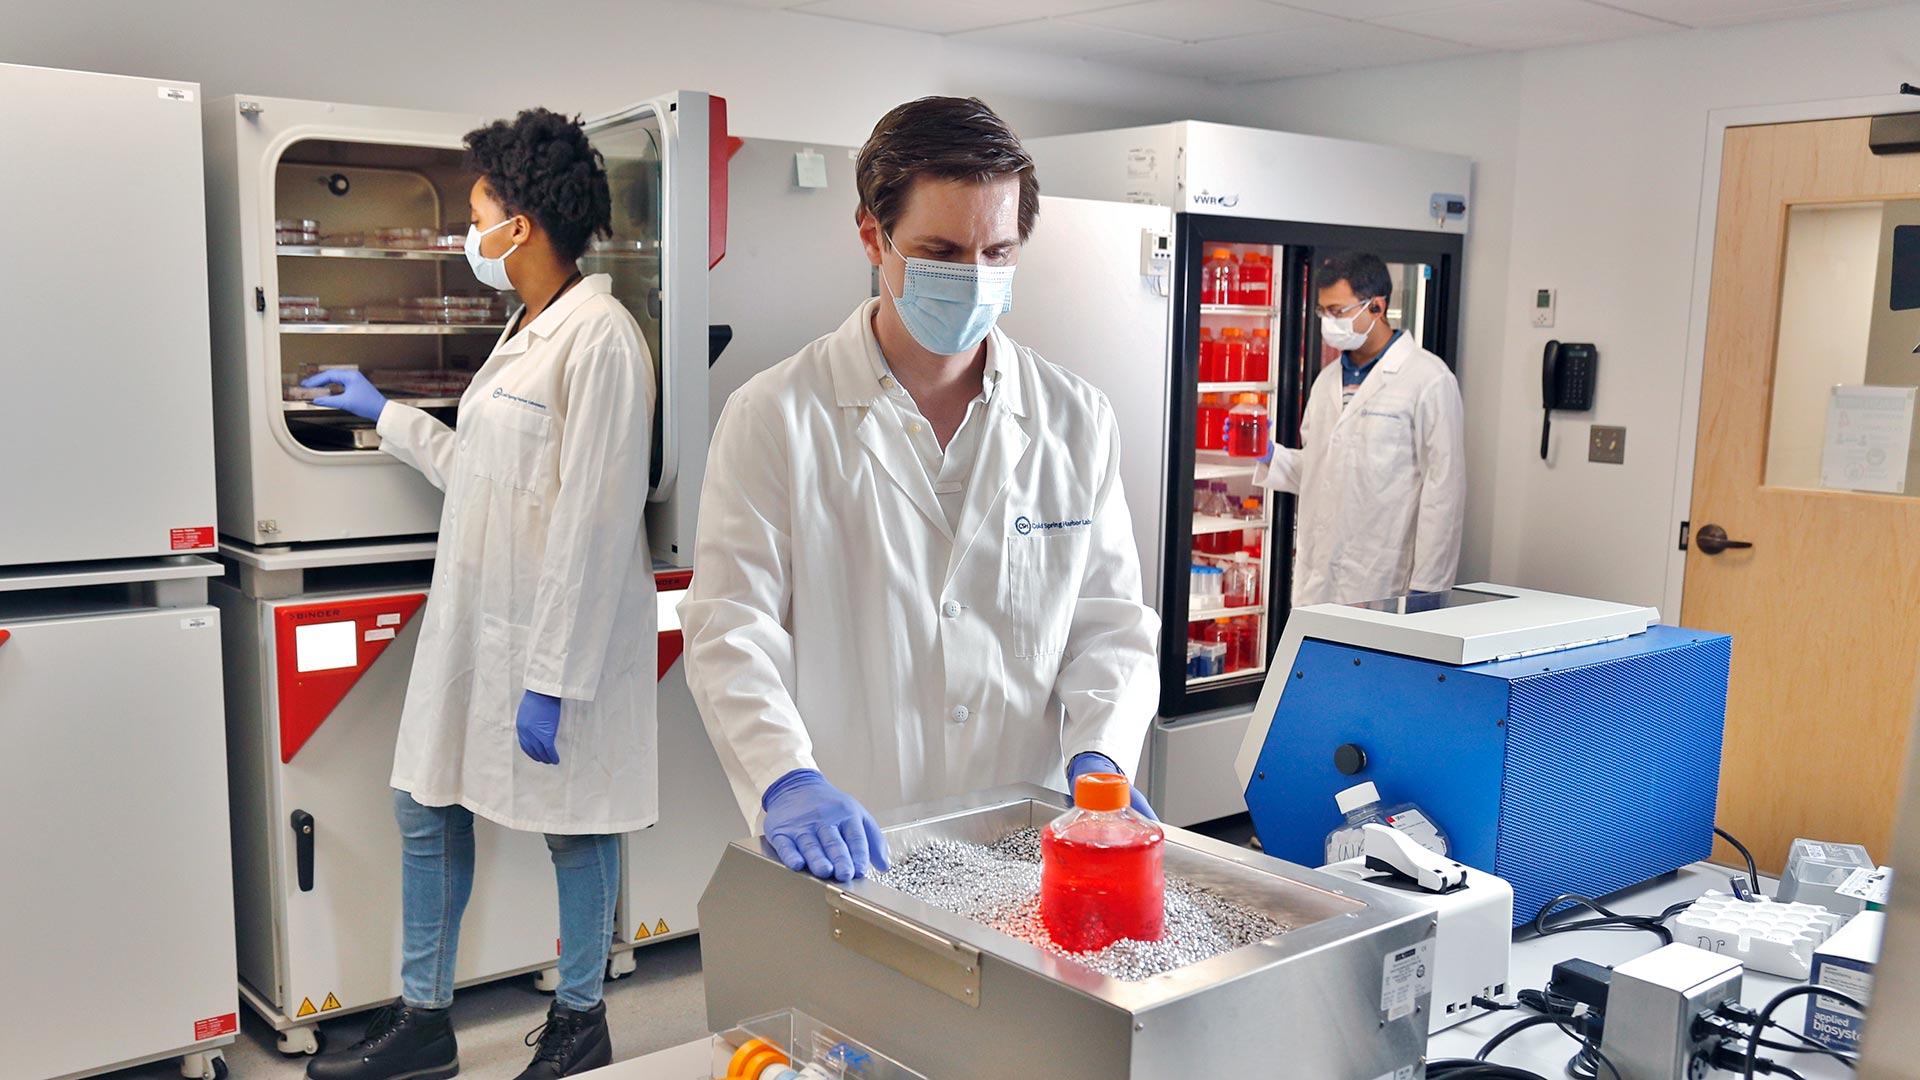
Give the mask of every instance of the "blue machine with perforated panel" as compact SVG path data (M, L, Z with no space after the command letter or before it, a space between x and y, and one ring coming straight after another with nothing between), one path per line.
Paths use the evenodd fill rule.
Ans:
M1448 834L1453 858L1513 883L1516 926L1561 892L1600 897L1705 858L1712 848L1731 644L1728 636L1649 624L1658 614L1643 608L1585 612L1583 601L1492 586L1469 586L1465 609L1306 608L1295 612L1275 665L1239 763L1254 824L1267 854L1311 866L1325 862L1325 835L1341 823L1335 793L1366 780L1376 785L1385 803L1416 802ZM1639 614L1640 629L1618 625L1621 611Z

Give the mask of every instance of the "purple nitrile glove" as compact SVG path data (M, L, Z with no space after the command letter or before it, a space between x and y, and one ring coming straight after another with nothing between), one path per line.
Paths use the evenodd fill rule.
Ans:
M361 372L347 369L333 369L320 372L302 381L301 387L316 388L330 384L338 384L341 388L339 392L315 398L314 405L341 410L377 423L388 401Z
M561 710L561 698L526 689L518 709L516 723L519 744L524 753L534 761L550 765L559 765L556 742Z
M765 812L764 833L781 861L791 870L810 872L818 878L846 882L877 870L883 872L890 868L885 840L875 819L858 801L836 788L818 770L805 768L789 771L767 789L761 801Z

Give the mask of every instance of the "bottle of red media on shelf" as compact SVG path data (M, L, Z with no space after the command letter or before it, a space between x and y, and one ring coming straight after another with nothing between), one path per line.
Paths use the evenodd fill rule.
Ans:
M1250 252L1241 260L1238 286L1233 303L1248 306L1267 307L1271 305L1272 263L1270 259L1256 252Z
M1272 376L1270 338L1270 332L1265 326L1252 331L1246 364L1246 369L1240 381L1259 382L1270 382Z
M1220 347L1220 343L1211 328L1204 327L1200 330L1199 345L1199 382L1210 383L1226 381L1225 369L1225 359Z
M1269 443L1269 425L1268 414L1258 393L1244 393L1237 396L1237 402L1229 413L1226 450L1229 455L1245 458L1256 458L1266 454Z
M1218 349L1223 354L1220 381L1233 382L1248 381L1250 348L1246 332L1238 327L1226 327L1221 332L1221 339Z
M1203 267L1201 302L1205 305L1221 305L1233 303L1239 289L1240 266L1230 250L1224 246L1212 249Z

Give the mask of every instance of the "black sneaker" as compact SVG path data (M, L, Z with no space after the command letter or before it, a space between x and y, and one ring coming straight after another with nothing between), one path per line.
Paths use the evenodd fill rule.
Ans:
M550 1007L546 1023L530 1032L526 1039L528 1046L538 1046L533 1060L517 1080L549 1080L576 1075L611 1064L611 1043L604 1000L586 1012L576 1012L556 1000Z
M416 1009L398 1000L378 1010L361 1040L348 1048L314 1057L308 1064L306 1074L309 1080L447 1080L459 1072L457 1047L449 1009Z

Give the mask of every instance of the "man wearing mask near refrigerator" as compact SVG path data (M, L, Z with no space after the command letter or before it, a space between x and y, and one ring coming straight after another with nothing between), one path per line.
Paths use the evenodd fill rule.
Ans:
M1314 379L1301 425L1302 449L1274 445L1269 459L1256 468L1255 483L1300 498L1292 602L1295 607L1324 603L1357 603L1416 592L1445 590L1454 584L1462 535L1465 492L1462 402L1455 377L1443 361L1387 322L1393 283L1384 260L1370 253L1344 252L1318 259L1314 268L1322 343L1342 354Z
M993 324L1011 304L1015 264L1039 208L1034 164L1008 126L978 99L926 98L897 107L880 121L857 158L858 229L881 290L838 329L750 381L730 398L713 435L691 588L680 606L689 683L737 799L789 868L843 881L888 867L884 842L870 812L1020 781L1059 786L1089 772L1133 773L1158 698L1157 617L1147 605L1118 470L1120 441L1111 407L1096 389L1013 342Z

